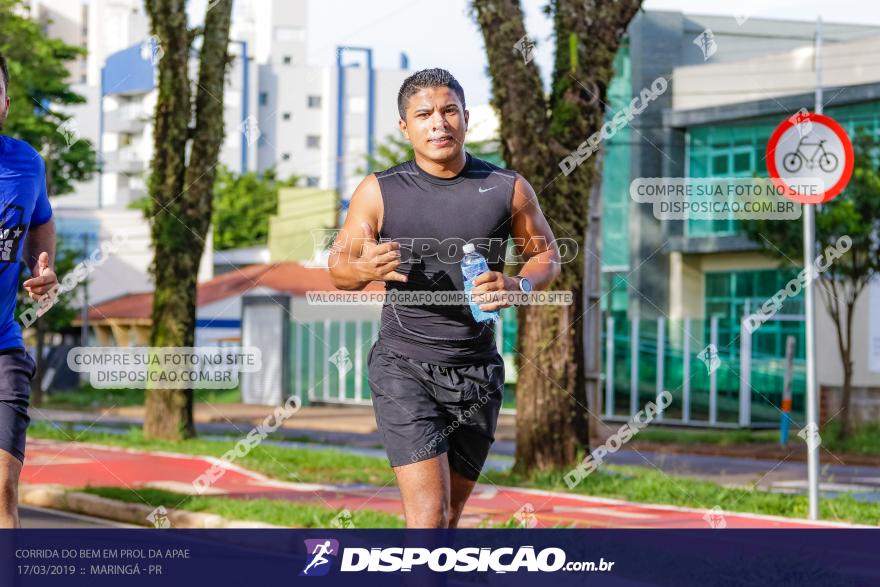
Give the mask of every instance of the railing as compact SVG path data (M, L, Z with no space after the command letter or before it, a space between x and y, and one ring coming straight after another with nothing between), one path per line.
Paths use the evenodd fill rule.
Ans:
M371 404L371 391L369 387L367 363L369 352L378 335L380 322L376 320L348 321L324 320L320 321L295 321L291 323L290 366L291 381L290 390L303 401L350 404ZM504 349L505 320L499 320L496 330L496 343L499 349ZM508 327L507 337L516 336ZM512 359L507 362L512 365Z
M672 393L673 401L654 421L670 424L716 427L774 427L779 425L784 373L784 358L763 354L752 348L752 335L741 325L734 330L729 321L716 317L706 320L643 320L609 316L605 319L603 337L604 393L601 414L606 421L626 421L665 391ZM345 321L323 320L292 323L290 354L291 391L304 401L364 405L372 403L367 367L368 354L379 332L379 320ZM516 380L513 366L515 330L504 326L503 321L496 330L498 348L503 349L508 367L508 384ZM796 422L803 418L804 366L802 360L796 360L794 366L792 419ZM505 411L513 411L515 395L511 386L505 395ZM796 320L797 316L786 316L786 320Z
M303 401L357 404L369 404L371 400L366 361L370 349L378 334L380 321L338 321L325 320L309 322L292 322L291 362L292 392Z
M722 330L720 317L703 320L644 320L607 317L603 334L604 396L602 415L605 420L628 420L666 390L672 394L673 401L655 420L673 424L718 427L773 427L779 424L784 372L784 358L752 352L752 336L742 324L737 330ZM796 421L803 416L804 362L796 360L794 366L793 394L794 402L792 416Z

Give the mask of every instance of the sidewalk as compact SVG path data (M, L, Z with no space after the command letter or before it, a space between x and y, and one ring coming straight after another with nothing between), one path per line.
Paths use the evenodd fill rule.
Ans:
M87 486L110 486L134 489L149 487L182 493L192 493L192 481L213 465L221 465L226 471L211 488L210 494L242 499L263 498L295 501L352 511L366 508L403 516L398 490L393 487L346 486L281 482L210 457L195 457L165 453L152 453L88 444L29 439L21 482L33 485L58 485L69 488L81 488ZM710 524L728 528L805 528L854 527L848 524L810 521L778 517L635 503L617 500L525 489L478 484L465 510L461 523L461 527L473 527L487 520L500 524L517 515L530 526L541 527L573 524L578 527L617 528L711 528Z
M293 417L284 421L281 428L345 433L368 434L378 434L373 410L370 405L350 405L340 406L319 405L302 407ZM275 410L277 406L269 406L246 404L221 404L195 403L193 417L196 424L240 423L252 426L260 423ZM143 423L145 408L141 406L128 406L101 410L96 412L51 409L38 411L37 416L59 421L92 421L99 419L103 422L121 422L139 425ZM515 416L503 414L499 416L495 439L512 441L515 437Z

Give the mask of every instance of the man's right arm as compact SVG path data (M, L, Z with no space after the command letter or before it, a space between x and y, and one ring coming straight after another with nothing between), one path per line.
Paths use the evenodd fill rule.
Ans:
M348 290L361 290L372 281L406 281L406 277L395 271L400 263L399 243L393 241L379 245L376 240L382 209L382 201L379 183L375 175L371 174L365 178L357 188L352 196L347 216L332 246L328 264L333 284L339 289Z

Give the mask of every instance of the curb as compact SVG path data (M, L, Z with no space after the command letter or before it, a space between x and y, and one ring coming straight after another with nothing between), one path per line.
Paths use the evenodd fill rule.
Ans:
M76 491L69 491L58 485L34 485L22 484L19 489L19 504L71 512L146 527L155 527L147 517L152 516L157 509L145 504L130 503ZM230 520L215 514L169 509L163 514L172 528L183 529L222 529L245 528L286 528L286 527L256 521Z

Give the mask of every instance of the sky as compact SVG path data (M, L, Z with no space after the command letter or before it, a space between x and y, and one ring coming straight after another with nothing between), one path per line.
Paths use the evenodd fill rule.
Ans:
M443 67L451 71L464 87L468 106L488 103L490 96L490 85L481 33L469 12L470 0L324 0L289 0L309 2L308 43L308 59L311 64L335 64L335 47L342 44L373 47L376 67L398 67L400 52L408 54L411 69ZM811 21L821 16L825 21L880 26L880 3L873 0L739 0L722 2L717 0L645 0L643 7L648 10L670 10L696 14L733 15ZM541 11L546 0L521 0L526 17L526 27L529 38L536 42L535 57L546 83L552 61L551 24ZM204 10L205 0L190 0L190 11L194 18Z

